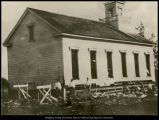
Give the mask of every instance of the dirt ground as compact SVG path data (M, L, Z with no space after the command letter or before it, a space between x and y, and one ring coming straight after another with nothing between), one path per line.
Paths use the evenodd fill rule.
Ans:
M157 99L150 99L152 100L145 101L139 102L141 103L125 104L127 105L121 104L114 104L110 105L106 104L78 104L70 106L62 106L58 107L53 105L47 104L49 105L29 104L23 105L18 103L18 101L13 103L12 101L8 104L6 104L6 100L1 102L1 114L4 115L157 115Z

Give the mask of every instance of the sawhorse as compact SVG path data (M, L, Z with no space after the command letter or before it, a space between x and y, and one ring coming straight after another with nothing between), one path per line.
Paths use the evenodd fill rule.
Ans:
M18 88L18 92L19 100L21 98L21 94L19 93L23 93L22 94L25 99L31 98L31 97L28 93L28 83L26 84L21 84L23 85L17 84L19 85L13 85L14 88Z
M52 96L51 93L51 85L44 85L42 86L37 86L37 88L43 97L42 98L40 101L40 104L44 104L44 100L46 99L52 103L56 104L55 103L57 104L58 103L58 99ZM39 92L38 94L38 102L39 100Z

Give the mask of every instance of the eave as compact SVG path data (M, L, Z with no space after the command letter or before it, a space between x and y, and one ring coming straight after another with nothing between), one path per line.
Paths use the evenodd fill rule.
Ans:
M154 44L152 43L153 44L147 43L136 42L121 40L120 40L105 38L93 37L87 36L77 35L65 33L64 33L57 35L57 37L61 36L62 37L74 38L79 39L83 40L81 39L86 40L96 41L103 42L117 43L122 44L129 44L133 45L146 46L152 47Z

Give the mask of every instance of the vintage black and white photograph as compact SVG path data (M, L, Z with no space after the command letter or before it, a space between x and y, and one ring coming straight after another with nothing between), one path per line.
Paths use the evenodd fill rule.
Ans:
M2 64L1 68L2 72L1 83L1 114L4 115L113 115L158 115L158 26L158 3L154 1L84 1L59 1L47 1L5 2L3 0L1 8L2 12L1 19L2 26L1 30L1 56Z

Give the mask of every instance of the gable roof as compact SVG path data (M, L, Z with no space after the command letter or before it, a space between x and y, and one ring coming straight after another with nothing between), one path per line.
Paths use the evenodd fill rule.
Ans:
M135 37L121 31L114 28L110 25L108 24L82 18L80 18L69 16L53 13L44 11L31 8L28 8L26 9L34 13L45 21L59 32L64 33L76 35L80 35L84 36L101 38L105 38L119 40L127 41L131 42L144 43L151 44L154 43L150 41L145 38L141 37Z

